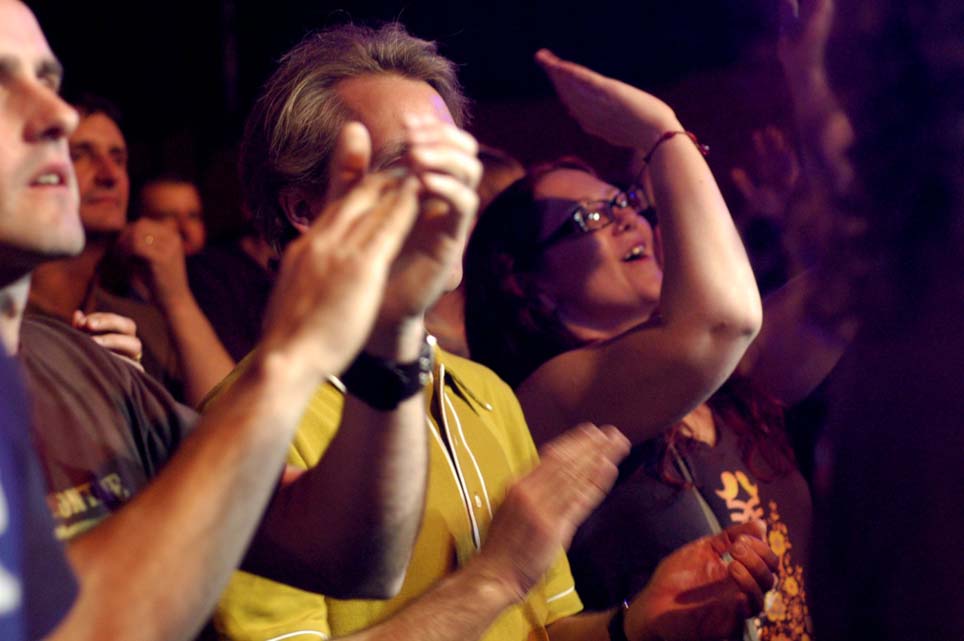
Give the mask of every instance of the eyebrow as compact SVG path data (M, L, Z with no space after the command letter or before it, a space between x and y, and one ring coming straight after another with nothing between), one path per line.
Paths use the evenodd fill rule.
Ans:
M55 58L47 58L38 65L36 72L38 78L51 80L58 89L59 89L64 73L63 65Z
M37 78L52 81L55 87L59 89L63 76L63 65L55 58L45 58L36 65L35 72ZM9 77L19 72L22 68L21 60L13 56L7 55L0 55L0 78L4 78Z
M391 166L399 161L407 152L409 148L408 144L404 142L396 142L385 147L378 152L372 160L372 170L380 170Z

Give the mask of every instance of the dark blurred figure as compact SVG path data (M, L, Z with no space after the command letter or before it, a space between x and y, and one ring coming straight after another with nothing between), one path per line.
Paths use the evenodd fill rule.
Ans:
M958 547L964 498L964 439L960 425L964 409L964 251L964 54L964 5L957 0L934 0L912 3L882 0L851 0L839 3L828 48L829 80L840 90L842 110L837 110L823 66L823 52L830 30L832 8L827 0L799 3L800 22L787 22L798 42L811 42L793 62L810 87L796 95L799 111L812 115L809 146L818 149L814 164L833 186L839 213L827 241L834 279L813 301L827 313L851 318L862 324L856 342L839 367L832 385L829 426L817 459L818 529L816 543L817 583L814 587L816 630L820 639L930 640L964 638L964 558ZM849 114L855 138L848 162L843 152L850 137L843 113ZM821 108L814 108L814 96L828 98ZM798 7L785 2L788 14Z
M45 502L46 486L30 443L26 395L16 371L15 360L0 354L0 483L0 640L17 641L39 638L49 633L66 613L76 595L77 586L64 554L62 545L52 536L54 526Z
M248 231L239 238L222 241L206 247L199 253L188 258L187 265L190 287L198 303L226 350L235 361L239 361L252 350L260 339L265 311L274 280L271 264L277 253L248 226Z
M151 219L168 225L180 235L185 256L195 255L204 248L207 234L204 221L201 197L197 187L192 181L178 175L161 175L147 181L140 189L137 213L139 217Z

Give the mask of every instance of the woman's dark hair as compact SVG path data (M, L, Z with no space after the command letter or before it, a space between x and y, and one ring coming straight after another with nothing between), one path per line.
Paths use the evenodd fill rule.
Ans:
M472 358L492 369L512 387L516 387L540 366L561 353L584 346L586 342L573 335L560 319L553 304L536 283L534 275L540 264L539 246L541 215L534 193L536 185L548 173L561 169L574 169L596 175L588 165L572 156L531 168L524 177L511 185L492 202L481 217L469 243L464 264L466 337ZM724 421L737 433L743 458L752 471L762 478L783 474L793 467L793 455L784 433L782 407L772 398L753 386L749 380L735 375L708 402L715 416ZM662 459L660 475L671 484L683 484L673 472L668 450ZM668 443L677 443L682 437L681 424L663 434ZM767 464L766 470L759 466L760 458Z
M555 308L535 283L534 275L540 260L538 244L540 233L541 216L534 194L535 185L547 174L558 169L574 169L594 174L593 170L582 161L572 157L563 158L530 168L524 177L512 184L493 200L480 217L467 248L464 265L466 337L472 359L494 370L514 388L543 363L561 353L581 346L582 342L569 332L558 316Z

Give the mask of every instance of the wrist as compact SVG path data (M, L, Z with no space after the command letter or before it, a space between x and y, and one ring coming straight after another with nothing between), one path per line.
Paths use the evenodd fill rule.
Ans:
M349 394L376 410L384 412L395 411L401 403L417 395L430 381L434 364L435 338L423 333L417 356L412 360L402 362L373 355L366 351L360 352L348 368L341 376L341 381Z
M364 347L363 351L375 357L396 362L410 362L419 357L427 331L423 315L404 318L400 321L384 322L380 321L376 323Z
M669 131L685 130L683 126L672 110L667 107L668 113L658 118L652 120L648 123L645 131L641 133L636 142L636 148L645 151L653 147L662 135Z
M649 598L645 589L627 604L622 613L622 624L627 638L633 641L665 641L664 637L655 628L648 612Z
M501 569L498 563L490 559L483 548L482 552L473 558L464 568L468 582L484 594L487 600L496 604L502 608L506 608L521 603L525 598L528 592L512 578L514 574L510 569Z
M152 289L152 293L157 305L168 318L190 313L199 308L189 288L164 288L158 287Z

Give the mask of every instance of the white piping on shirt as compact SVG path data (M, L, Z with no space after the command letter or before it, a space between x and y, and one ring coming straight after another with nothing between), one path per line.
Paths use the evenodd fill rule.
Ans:
M567 596L575 591L574 586L570 586L568 589L554 595L546 598L546 604L548 604Z
M466 500L455 468L453 464L452 457L449 455L447 447L439 434L437 426L433 424L429 417L426 415L425 420L430 433L436 441L441 451L451 473L453 482L459 490L464 502ZM465 517L471 527L472 523L467 512Z
M281 640L292 638L303 635L310 635L322 639L329 639L328 635L322 632L311 630L302 630L298 631L292 632L268 639L264 641L283 641Z
M469 446L464 434L458 414L455 409L453 404L446 394L443 399L448 405L455 420L457 429L470 459L480 480L482 491L484 497L490 520L494 517L484 477L478 464L477 460Z
M440 400L439 404L442 427L445 431L446 438L449 444L449 448L444 448L446 455L454 465L457 476L457 484L460 490L470 521L474 545L477 550L481 548L481 536L468 491L458 458L454 451L455 444L452 437L452 433L449 427L445 409L445 393L444 389L445 367L440 362L438 379L436 383L436 391Z

